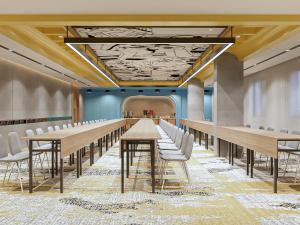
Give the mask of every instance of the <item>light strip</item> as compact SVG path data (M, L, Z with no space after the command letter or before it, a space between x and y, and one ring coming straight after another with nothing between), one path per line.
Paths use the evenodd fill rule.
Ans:
M67 43L65 44L69 47L80 56L93 67L104 76L112 83L116 86L119 87L121 87L113 81L108 75L101 70L94 64L88 59L79 51L73 46L71 45L73 44Z
M218 57L230 47L235 43L228 43L226 47L225 47L218 53L214 56L208 61L198 69L191 75L182 83L177 87L181 87L191 79L202 70L213 61Z

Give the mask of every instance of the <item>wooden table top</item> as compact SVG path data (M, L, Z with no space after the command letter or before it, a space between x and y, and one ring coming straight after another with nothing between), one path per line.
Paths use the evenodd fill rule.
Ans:
M74 128L70 128L58 131L56 131L39 135L28 137L29 140L36 141L60 141L60 146L61 158L73 153L98 139L120 128L125 125L125 119L113 119L115 120L110 120L98 123L86 125Z
M98 123L83 125L79 127L75 127L52 132L48 132L43 134L31 136L29 137L25 137L25 139L34 140L32 141L49 140L59 140L75 135L82 133L84 133L90 130L97 129L103 127L109 127L117 122L125 120L123 119L112 119L114 120L109 120Z
M122 135L121 140L154 140L159 139L161 138L159 133L157 129L155 124L152 119L140 119L136 124L129 129L126 133Z

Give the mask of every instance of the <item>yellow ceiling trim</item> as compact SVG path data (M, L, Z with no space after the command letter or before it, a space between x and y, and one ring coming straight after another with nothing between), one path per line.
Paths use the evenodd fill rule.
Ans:
M112 86L109 82L99 77L98 72L94 71L90 66L85 64L85 63L80 57L76 55L66 51L35 28L26 26L21 26L7 27L0 27L0 32L5 35L14 40L38 53L68 69L80 76L82 76L98 85L105 86Z
M118 15L120 14L112 15L88 15L76 14L74 15L0 15L0 25L18 25L51 26L59 25L62 26L77 26L81 25L86 26L86 25L93 26L168 26L233 26L238 25L249 26L253 26L261 25L259 26L274 25L300 25L300 14L294 15L222 15L206 14L208 15L191 14L185 15L181 14L159 15Z

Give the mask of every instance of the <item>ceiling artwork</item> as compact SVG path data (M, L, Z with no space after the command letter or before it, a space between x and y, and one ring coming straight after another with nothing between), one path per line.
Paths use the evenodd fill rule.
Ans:
M137 44L90 44L89 45L94 52L111 70L120 80L178 80L195 62L210 45L208 44L183 44L177 43L173 44ZM175 28L169 27L123 27L77 27L74 28L80 37L87 38L97 37L102 38L130 37L134 38L141 37L162 37L166 38L191 37L219 37L225 28L221 27L208 28L208 27Z

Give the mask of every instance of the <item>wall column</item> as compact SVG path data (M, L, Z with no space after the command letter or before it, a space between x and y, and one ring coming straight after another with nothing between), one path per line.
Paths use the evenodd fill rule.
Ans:
M213 120L216 126L242 126L243 124L243 64L233 55L227 53L223 53L214 63L214 90L213 113ZM221 155L224 156L227 154L227 144L222 141L221 144ZM219 141L215 140L215 150L219 149L218 148L218 142Z
M200 79L194 78L188 82L188 93L187 97L188 115L188 119L193 120L204 120L204 83L199 80Z

